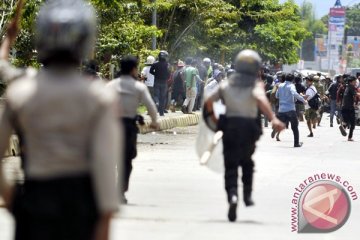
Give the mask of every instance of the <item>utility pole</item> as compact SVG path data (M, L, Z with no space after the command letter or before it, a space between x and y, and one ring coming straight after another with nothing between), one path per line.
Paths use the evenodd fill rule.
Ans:
M152 20L152 26L157 26L157 15L156 0L151 0L152 4L153 2ZM156 50L157 48L157 39L155 33L152 38L152 50Z

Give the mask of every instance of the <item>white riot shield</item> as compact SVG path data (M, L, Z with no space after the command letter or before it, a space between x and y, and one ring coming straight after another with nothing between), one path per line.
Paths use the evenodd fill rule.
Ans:
M197 153L200 161L200 164L206 166L213 171L219 173L223 173L224 171L223 143L222 142L222 131L215 132L208 127L202 118L199 125L199 131L196 146ZM216 117L219 118L220 115L225 113L225 106L219 102L215 102L214 105L214 112Z

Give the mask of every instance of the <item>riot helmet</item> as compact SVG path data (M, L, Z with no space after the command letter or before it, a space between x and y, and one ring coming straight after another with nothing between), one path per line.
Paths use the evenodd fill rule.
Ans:
M82 0L48 0L41 8L36 21L36 47L38 54L38 58L40 62L44 63L50 60L56 60L59 58L64 58L61 60L69 60L80 61L87 58L93 50L96 37L96 16L93 7L88 3Z
M262 62L261 58L258 53L252 50L242 50L237 56L235 62L235 69L238 73L243 74L257 76L261 67L261 62Z
M167 51L162 50L162 52L161 50L158 56L159 61L167 62L168 60L169 55Z
M242 50L237 56L235 60L235 66L236 74L232 76L229 80L229 84L236 84L242 87L252 87L256 84L255 83L258 78L259 72L261 68L261 58L258 53L252 50Z

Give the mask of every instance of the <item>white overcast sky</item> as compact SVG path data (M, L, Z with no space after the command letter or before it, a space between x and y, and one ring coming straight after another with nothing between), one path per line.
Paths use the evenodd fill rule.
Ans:
M320 18L325 15L329 13L329 9L335 5L336 0L305 0L309 2L310 2L315 6L317 18ZM360 3L360 0L341 0L342 5L345 6L350 4L351 5L358 3ZM295 0L296 3L300 5L305 1L303 0ZM284 2L288 0L280 0L280 2Z

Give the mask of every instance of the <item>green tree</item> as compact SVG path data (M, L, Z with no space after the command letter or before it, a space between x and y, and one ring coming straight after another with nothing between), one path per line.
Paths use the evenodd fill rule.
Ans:
M216 55L216 51L220 52L226 43L223 37L227 35L236 22L236 10L232 5L220 0L216 1L206 0L173 0L169 6L169 1L158 1L159 11L159 28L165 33L160 40L160 46L165 49L168 49L173 57L184 57L188 55L197 56L201 56L209 53L211 48L213 55Z
M214 1L208 0L197 0L193 1L185 0L163 1L159 0L160 22L159 28L165 33L162 42L162 47L169 49L175 57L183 57L187 55L207 55L219 60L230 59L241 49L248 48L252 48L259 51L265 60L276 61L281 61L285 63L293 63L298 61L297 53L300 46L299 43L307 36L307 32L300 23L300 16L297 5L290 1L284 4L279 4L278 0L249 0L245 1L225 0ZM286 51L283 50L285 45Z
M151 49L151 40L153 35L160 36L161 32L156 28L146 24L141 12L142 8L142 1L106 0L92 0L92 2L97 11L99 23L99 30L97 46L94 56L100 64L103 73L109 73L109 64L117 64L119 57L130 54L139 56L140 59L144 59L149 54L155 54Z
M240 13L242 18L239 24L240 28L244 30L247 34L244 43L245 47L249 47L258 50L265 59L274 62L280 62L286 64L290 64L298 62L299 58L298 53L300 46L300 42L304 40L308 35L307 30L302 26L298 6L292 1L285 2L284 4L279 4L278 0L255 0L253 1L245 1L240 4Z
M151 51L151 40L154 35L158 38L159 48L169 51L173 60L191 55L199 57L209 56L219 61L229 61L240 49L251 48L260 52L264 59L275 62L280 61L284 63L294 63L298 61L297 53L301 42L307 35L307 30L301 25L300 10L292 0L281 5L277 0L246 0L242 1L234 0L157 0L155 4L150 0L90 0L97 12L99 24L99 36L93 56L99 62L103 73L108 73L110 64L116 64L121 56L129 54L137 55L144 60L148 54L156 55L157 51ZM15 46L17 51L15 63L19 66L36 66L36 52L34 48L34 37L33 26L39 6L44 0L28 0L25 7L21 33ZM151 17L154 7L158 12L158 27L151 26Z
M21 67L25 67L29 66L38 67L39 65L37 61L35 48L34 45L34 26L36 17L39 7L43 0L27 0L24 7L21 24L21 29L15 45L16 54L14 60L13 58L13 63L17 66Z
M346 13L346 35L351 36L360 36L360 4L356 4L356 5L348 7L347 6Z
M5 0L0 3L0 39L2 39L5 33L7 23L10 18L11 17L16 5L17 0Z

